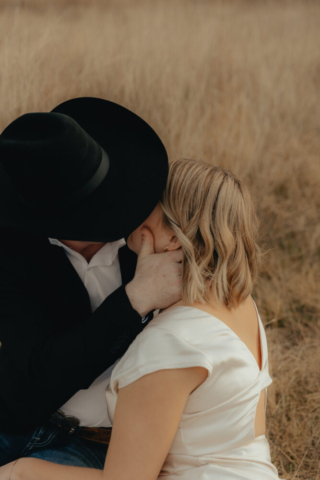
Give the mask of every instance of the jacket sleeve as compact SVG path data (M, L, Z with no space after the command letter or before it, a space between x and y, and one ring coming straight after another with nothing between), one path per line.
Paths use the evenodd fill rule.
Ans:
M50 397L54 396L55 400L51 408L58 408L69 398L80 389L86 389L104 371L123 355L136 336L146 326L141 321L141 317L132 307L123 286L119 288L105 300L97 310L78 324L64 332L58 333L51 320L44 318L43 308L35 295L31 295L25 283L9 269L2 266L0 270L0 380L2 388L10 388L3 383L1 377L6 376L8 384L11 375L34 390L35 397L39 391ZM15 383L15 378L11 378L11 385ZM24 394L32 395L32 391Z

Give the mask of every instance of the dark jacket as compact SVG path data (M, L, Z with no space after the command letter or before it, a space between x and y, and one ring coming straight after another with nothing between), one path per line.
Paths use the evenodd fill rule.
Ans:
M136 336L147 325L141 323L141 316L132 308L123 285L108 297L96 311L92 314L88 293L77 273L68 259L63 249L51 244L47 238L24 234L0 228L0 432L27 432L46 420L80 389L87 389L98 376L122 356ZM136 265L136 256L125 245L119 252L122 280L124 285L133 278Z

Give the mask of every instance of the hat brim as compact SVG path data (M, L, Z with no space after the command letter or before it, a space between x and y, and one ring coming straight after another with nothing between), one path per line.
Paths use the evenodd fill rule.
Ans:
M128 237L135 229L145 221L161 199L166 183L168 172L168 160L165 148L159 137L147 123L134 113L119 105L103 99L88 97L81 97L62 103L52 111L71 116L107 153L110 161L110 168L107 175L96 191L72 208L55 212L31 212L26 209L4 175L0 171L0 225L59 239L100 242L109 242ZM60 192L57 190L57 200Z

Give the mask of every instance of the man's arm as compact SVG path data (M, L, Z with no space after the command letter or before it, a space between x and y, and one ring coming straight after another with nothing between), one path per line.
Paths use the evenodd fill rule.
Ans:
M140 315L133 309L127 296L124 287L119 288L105 300L101 306L85 320L68 331L57 333L54 324L44 317L43 308L36 296L31 294L22 282L9 272L0 270L0 326L1 354L6 355L20 371L38 385L54 389L62 385L65 380L75 384L75 388L84 388L94 380L97 368L100 373L101 368L110 366L121 356L135 337L143 328Z
M45 420L79 390L87 388L98 376L118 359L126 350L135 337L145 327L141 322L141 316L132 308L123 286L114 292L96 311L79 324L64 332L59 332L52 323L52 318L47 318L48 314L23 282L13 274L0 268L0 380L1 384L0 395L0 431L23 431Z
M87 388L99 375L123 355L136 336L147 325L141 323L141 317L155 306L164 307L166 303L173 303L180 295L181 277L177 276L182 267L177 263L179 252L173 258L171 254L153 255L145 251L138 263L136 275L127 287L129 292L121 287L108 297L96 311L79 324L75 321L69 323L76 325L63 332L58 332L51 320L47 318L37 292L33 292L26 283L9 265L0 267L0 378L2 389L0 396L1 412L11 408L12 412L11 418L0 413L0 430L17 429L21 430L42 421L62 405L79 390ZM134 308L129 298L134 296ZM18 426L13 425L14 420Z

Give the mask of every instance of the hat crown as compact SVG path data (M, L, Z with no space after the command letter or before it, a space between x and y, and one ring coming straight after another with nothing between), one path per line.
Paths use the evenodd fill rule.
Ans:
M59 105L50 113L40 113L23 115L6 128L0 137L0 226L18 231L56 238L82 241L111 242L130 235L150 214L161 198L166 182L168 171L168 157L162 141L150 125L136 114L123 106L107 100L91 97L81 97L68 100Z
M0 164L7 177L18 193L21 199L26 205L40 208L53 207L56 203L60 204L72 194L83 187L98 169L101 161L102 151L98 143L83 130L77 122L67 115L56 113L29 113L18 118L7 127L0 136Z

